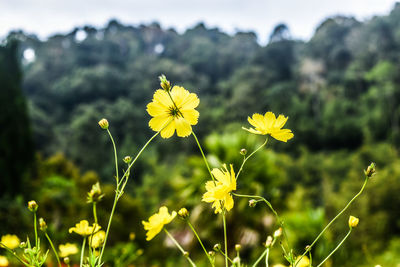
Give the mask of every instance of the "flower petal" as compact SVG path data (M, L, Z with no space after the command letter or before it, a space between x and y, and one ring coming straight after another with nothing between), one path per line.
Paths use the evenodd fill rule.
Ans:
M174 120L177 133L178 136L181 137L185 137L189 136L192 132L192 128L190 124L184 118L180 117L176 117Z

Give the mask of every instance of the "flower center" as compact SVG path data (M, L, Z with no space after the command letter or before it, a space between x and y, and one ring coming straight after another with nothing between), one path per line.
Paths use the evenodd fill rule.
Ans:
M169 114L174 117L178 117L180 114L180 113L179 109L174 106L170 106L172 107L169 107Z

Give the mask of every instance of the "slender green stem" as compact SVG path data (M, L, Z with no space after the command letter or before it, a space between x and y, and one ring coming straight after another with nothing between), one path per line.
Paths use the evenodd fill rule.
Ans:
M180 245L174 237L164 228L164 230L169 237L182 253L193 267L196 267L196 265L186 253L185 251Z
M37 249L38 247L38 237L37 228L37 224L36 211L32 212L34 213L34 224L35 240L35 245Z
M205 247L202 242L198 234L194 228L193 226L187 218L186 221L188 225L191 229L195 235L199 242L203 250L210 262L213 267L214 265L214 264L210 256L205 248Z
M45 232L45 235L55 255L58 263L59 267L61 267L61 263L57 252L47 232Z
M352 230L352 228L350 228L347 234L343 239L335 248L321 263L316 267L318 267L322 266L325 262L327 260L334 254L339 247L341 247L344 242L348 237L350 234Z
M16 254L16 252L15 252L11 249L7 247L7 246L0 242L0 249L1 247L5 249L11 254L19 261L26 266L30 267L29 266L29 264L27 263Z
M228 267L228 257L227 253L228 255L227 248L227 237L226 220L225 209L223 209L222 218L223 216L223 220L224 236L224 241L225 257L225 266Z
M222 256L227 257L228 261L233 264L234 264L233 260L226 254L220 249L218 249L218 252L221 253Z
M269 267L269 262L268 264L269 258L269 249L268 247L265 259L266 267Z
M268 135L264 143L261 145L248 156L247 157L245 156L240 168L237 174L236 173L236 178L237 180L245 164L249 158L250 158L263 147L267 144L268 140Z
M80 262L80 267L84 266L83 265L84 253L86 242L86 237L84 237L82 245L81 253Z
M97 214L96 205L98 203L94 202L93 203L93 213L95 224L98 224Z
M202 155L204 161L210 175L213 181L215 182L215 180L211 172L211 170L209 165L202 148L196 135L192 130L192 134L195 139L196 142Z
M117 151L115 143L111 133L108 128L107 131L111 140L111 141L113 145L114 154L115 166L116 178L117 184L119 180L118 169L118 162Z
M100 254L98 264L97 266L100 267L101 265L102 256L103 256L110 229L117 203L123 192L123 190L120 190L121 183L130 171L130 170L133 165L137 160L142 153L151 142L160 132L161 131L159 131L150 138L138 153L134 159L130 164L119 182L118 184L117 182L117 187L113 205L108 223L104 241ZM123 189L126 184L127 181L125 181L122 188ZM162 128L164 128L170 123L168 123Z
M326 226L315 239L312 243L313 244L309 245L305 252L302 255L299 260L300 261L311 249L319 239L322 235L332 224L336 219L340 217L351 204L358 196L362 193L366 186L368 181L368 177L366 176L364 183L361 189L347 204L329 223ZM297 265L297 263L296 263L294 267L298 266Z
M266 255L268 252L269 254L269 247L265 250L264 251L252 266L253 267L257 266Z

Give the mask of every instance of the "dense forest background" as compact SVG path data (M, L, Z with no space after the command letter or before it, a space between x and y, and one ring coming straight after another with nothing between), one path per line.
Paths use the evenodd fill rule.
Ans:
M246 148L250 151L264 140L241 131L241 126L247 126L246 117L256 112L263 113L269 110L289 116L288 126L296 136L286 144L273 142L245 167L239 191L266 196L282 214L289 229L289 237L299 253L359 189L363 181L363 170L372 160L378 164L378 175L370 181L365 193L352 208L351 213L360 218L360 228L326 266L399 266L400 262L400 181L400 3L389 14L361 22L351 17L337 16L326 19L317 28L313 37L307 42L293 39L287 26L281 23L273 29L267 45L260 45L254 32L238 32L233 35L200 24L182 33L163 28L158 24L129 26L112 19L105 28L81 27L65 35L59 34L40 41L35 35L12 31L3 42L0 52L1 110L1 150L5 156L0 159L1 171L0 234L11 232L23 236L29 225L29 215L25 209L26 200L36 199L41 207L40 214L46 218L57 241L73 240L66 230L79 220L89 216L90 208L85 202L86 193L95 181L100 180L106 193L105 200L101 203L100 222L104 225L112 203L113 159L112 148L107 135L98 127L97 121L105 116L110 122L110 128L117 142L120 157L134 155L152 134L148 126L149 117L145 108L158 84L157 77L164 72L172 82L200 95L199 124L193 128L205 146L211 165L217 167L222 163L233 163L236 167L241 163L240 148ZM110 260L121 254L121 240L130 244L131 254L144 249L145 254L131 259L139 266L169 266L179 255L160 246L163 236L148 244L144 240L144 231L140 223L164 203L175 209L185 206L192 211L194 224L200 227L210 249L216 241L220 230L218 220L206 221L213 215L209 205L200 202L207 174L193 139L175 137L169 140L158 139L146 152L134 170L127 192L119 207L112 233L113 249L107 256ZM245 200L239 201L228 219L230 240L243 245L245 260L254 259L262 250L261 244L276 227L265 207L248 208ZM348 212L314 250L315 261L322 259L346 231ZM175 231L198 261L201 253L189 231L178 223ZM285 262L278 250L272 255L273 263ZM129 240L129 232L134 232L137 237L134 242Z

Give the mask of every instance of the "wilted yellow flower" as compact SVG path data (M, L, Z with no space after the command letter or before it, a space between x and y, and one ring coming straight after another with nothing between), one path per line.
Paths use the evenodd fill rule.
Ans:
M1 237L1 241L0 242L7 247L11 249L13 249L17 248L20 244L20 240L16 235L12 235L8 234Z
M357 227L358 223L359 223L359 219L357 217L351 216L349 218L348 224L349 222L349 227L352 228Z
M222 204L224 208L228 211L232 209L234 204L233 198L230 193L231 191L236 190L236 179L232 164L229 172L227 168L225 164L224 164L222 169L213 168L212 175L215 177L216 181L207 181L205 186L207 191L203 196L202 200L209 203L213 202L212 208L215 208L215 213L222 213L221 204Z
M310 263L310 261L308 257L306 256L302 256L304 257L298 256L300 257L297 257L295 265L297 267L309 267Z
M34 212L38 209L38 205L35 200L32 200L28 202L28 209L33 212Z
M104 196L104 194L102 194L102 189L101 191L100 183L98 182L94 184L93 183L91 190L88 192L87 201L89 203L97 202L101 200Z
M270 112L266 112L264 116L257 113L253 114L252 118L248 117L248 121L251 125L255 127L249 129L242 127L243 129L255 134L266 135L270 135L274 138L280 141L286 142L290 139L294 137L293 132L289 129L281 129L285 124L288 118L283 115L279 115L277 119L274 113Z
M104 118L102 119L98 122L99 126L103 129L108 129L109 127L109 123L107 119Z
M74 226L76 227L72 227L69 229L69 233L75 232L76 233L82 236L88 236L99 231L101 228L102 227L97 224L93 224L93 226L89 226L89 224L87 220L83 220L81 221Z
M89 237L89 243L92 248L97 248L101 246L104 242L105 238L105 231L100 231L98 232L92 236Z
M183 218L185 218L189 217L189 213L187 209L186 208L182 208L178 211L178 215Z
M4 256L0 255L0 267L4 267L9 266L9 264L8 259Z
M184 137L188 136L192 133L192 129L191 125L196 125L198 121L199 112L194 109L199 105L200 100L195 93L191 93L182 87L178 86L174 86L170 92L171 98L167 92L160 89L154 93L152 102L147 105L147 112L153 117L149 123L150 128L155 131L161 131L161 137L168 138L172 136L176 130L178 137ZM172 103L171 96L173 100Z
M79 251L78 247L74 244L68 243L64 244L60 244L59 247L59 256L62 258L68 257L69 255L73 255L78 253Z
M163 206L159 208L159 212L149 217L148 222L144 221L142 221L143 226L144 224L144 229L148 231L146 234L146 240L149 241L155 237L163 228L163 226L169 223L176 217L177 214L174 210L170 215L167 207Z

